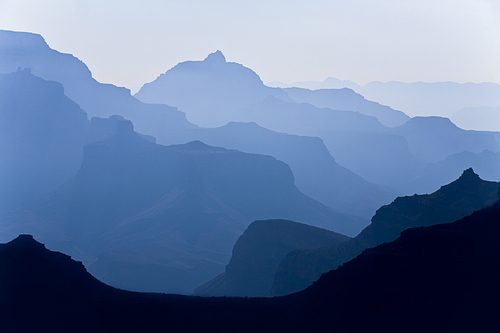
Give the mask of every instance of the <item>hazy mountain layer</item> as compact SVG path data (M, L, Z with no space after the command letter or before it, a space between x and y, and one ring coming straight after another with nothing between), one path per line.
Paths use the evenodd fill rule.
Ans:
M437 163L425 165L425 170L420 176L402 188L404 193L409 193L413 192L422 193L431 193L437 190L443 182L449 183L458 177L464 169L472 167L481 178L490 181L500 181L500 152L495 153L486 149L481 153L472 153L467 151L449 156L444 160Z
M27 204L38 196L46 193L56 187L59 183L68 179L77 171L83 157L83 146L86 141L90 125L85 112L74 102L64 95L62 84L43 80L30 74L30 71L19 71L14 73L0 76L0 212L15 208Z
M259 219L279 218L292 219L347 234L354 234L367 222L361 218L344 215L313 200L303 194L295 187L292 173L287 165L271 157L211 147L199 142L167 147L158 145L144 139L134 132L131 122L123 120L118 125L118 133L104 140L85 146L83 163L73 179L30 207L11 215L3 221L3 238L24 232L39 232L40 226L44 226L42 235L59 249L64 249L93 265L88 267L102 280L123 288L141 290L192 293L194 288L223 272L225 264L229 261L232 247L251 221Z
M454 113L450 118L457 126L461 128L478 130L485 131L500 131L500 106L495 107L477 106L475 107L463 108Z
M348 237L323 229L317 228L286 220L253 221L239 238L233 248L231 259L224 273L199 287L195 291L195 295L204 296L248 296L255 297L270 296L275 271L279 264L286 254L293 250L335 246L347 241Z
M468 168L459 179L429 195L417 195L397 198L392 204L380 208L372 219L372 224L366 228L356 237L340 246L315 250L299 250L289 253L282 261L277 269L273 285L273 295L283 295L295 292L303 289L310 285L323 274L354 258L367 248L371 248L383 243L395 240L404 229L453 222L497 200L497 193L500 185L496 182L489 182L481 180L472 170Z
M490 133L460 130L447 119L436 117L418 117L409 121L407 116L401 112L368 100L350 89L326 89L312 90L296 88L283 89L287 96L278 94L278 90L265 87L255 73L242 65L227 62L219 50L202 61L193 61L181 63L144 86L136 96L146 101L169 103L204 121L213 121L210 126L231 121L244 122L254 122L263 127L277 132L320 137L340 165L356 173L370 182L416 192L409 187L426 172L424 164L440 162L450 155L467 151L479 153L485 150L499 151L500 145L496 137ZM168 132L159 141L172 139L173 134ZM393 128L386 128L380 121ZM446 183L443 177L441 184Z
M496 325L495 309L493 305L500 296L498 282L500 271L497 263L500 258L498 243L500 208L498 203L454 223L407 230L395 241L369 250L337 270L328 273L304 292L284 297L270 298L207 298L183 296L133 293L111 288L92 278L79 263L60 253L50 252L27 235L0 246L0 327L3 331L30 332L37 330L50 331L101 332L157 330L160 326L174 331L261 332L292 331L329 332L333 331L434 332L452 331L456 332L487 331Z
M350 130L336 130L332 131L326 130L324 131L316 131L316 135L322 139L332 155L340 165L350 170L359 175L368 181L377 184L381 184L397 188L400 184L405 183L410 181L419 174L422 163L417 160L417 158L410 153L407 140L403 136L391 133L376 131Z
M393 81L385 83L379 82L371 82L363 86L350 81L330 77L322 82L298 82L288 85L280 83L269 83L268 85L274 87L298 87L308 89L336 89L349 88L364 96L365 98L402 111L411 116L430 116L435 115L447 117L451 117L458 111L465 108L488 107L500 107L500 85L495 83L468 83L442 82L428 83L422 82L406 83ZM463 128L480 130L482 128L475 128L473 123ZM500 127L494 128L499 131Z
M320 138L291 135L272 131L261 127L254 123L237 123L233 122L218 128L200 128L175 131L170 131L162 138L171 143L185 143L195 140L199 140L210 145L232 149L236 149L243 152L270 155L288 164L293 172L296 186L305 194L337 210L370 219L381 205L389 203L396 197L395 190L390 189L369 183L349 170L338 165Z
M410 119L407 115L400 111L393 110L390 107L381 105L375 102L369 101L359 94L350 89L345 88L341 89L326 89L312 90L300 88L286 88L285 90L290 98L296 102L301 103L308 103L321 108L329 108L335 110L342 110L355 111L367 115L376 117L384 125L390 127L400 126Z
M180 63L158 77L155 81L145 84L135 96L141 101L149 103L161 103L175 106L186 113L190 121L198 125L206 127L213 127L225 125L228 121L238 121L237 116L234 109L261 101L268 96L275 96L281 99L288 100L287 94L280 89L270 88L264 85L257 74L248 68L236 63L227 62L222 52L218 51L211 54L203 61L188 61Z
M139 132L155 136L168 128L177 128L196 127L185 119L185 114L174 108L163 105L152 105L143 103L131 96L130 91L125 88L120 88L110 84L102 84L93 79L90 71L84 63L72 55L58 52L50 48L40 35L29 33L0 30L0 73L11 73L19 67L24 68L30 68L33 74L47 80L60 82L64 87L65 94L71 99L77 103L88 113L89 117L97 116L106 118L112 115L120 115L128 119L132 120Z
M414 117L403 125L392 129L393 133L400 135L407 139L409 151L420 161L426 163L435 163L445 159L447 156L465 151L469 151L475 153L479 153L485 150L500 151L500 145L492 134L487 132L469 131L463 130L454 125L448 118L434 117Z
M336 130L309 132L307 133L322 138L329 151L338 163L373 183L386 185L394 187L405 193L413 193L418 192L422 189L416 181L428 172L426 164L439 162L445 160L448 156L466 151L478 153L488 150L496 152L500 150L500 145L495 133L463 130L457 127L447 118L435 117L414 117L403 125L393 128L379 131L353 130ZM435 184L440 185L450 181L449 177L436 178ZM460 164L463 169L473 166Z

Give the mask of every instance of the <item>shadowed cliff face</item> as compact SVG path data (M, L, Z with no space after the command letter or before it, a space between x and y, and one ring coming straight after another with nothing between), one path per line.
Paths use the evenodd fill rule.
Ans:
M337 247L315 250L290 252L282 261L277 269L273 285L273 294L282 295L298 291L307 287L322 274L337 267L343 263L354 258L365 249L396 239L402 231L408 228L453 222L497 200L498 183L483 181L470 169L464 171L461 177L452 183L429 195L417 195L406 197L399 197L391 204L380 208L372 219L372 224L366 228L357 236L351 240Z
M55 331L70 329L77 332L97 332L151 330L165 327L172 330L199 331L206 329L219 332L275 332L280 330L317 332L350 331L421 332L425 330L435 332L487 331L496 324L495 303L500 296L498 282L500 271L497 263L500 258L497 238L499 233L500 205L496 204L456 222L406 230L397 240L371 249L334 271L327 273L305 291L290 296L273 298L206 298L170 295L132 293L107 287L90 276L81 265L62 254L49 251L29 236L21 236L9 243L0 245L0 328L4 331L29 332L34 330Z
M297 249L315 248L338 245L348 240L348 237L329 231L286 220L267 220L252 222L234 245L231 259L224 273L196 289L194 295L207 296L249 296L254 297L270 296L271 289L275 271L279 263L288 252Z

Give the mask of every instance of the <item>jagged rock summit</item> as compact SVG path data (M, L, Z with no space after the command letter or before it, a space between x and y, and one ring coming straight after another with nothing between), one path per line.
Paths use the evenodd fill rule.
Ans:
M222 52L219 50L217 50L217 51L208 55L204 60L204 62L214 64L219 64L226 63L226 59Z

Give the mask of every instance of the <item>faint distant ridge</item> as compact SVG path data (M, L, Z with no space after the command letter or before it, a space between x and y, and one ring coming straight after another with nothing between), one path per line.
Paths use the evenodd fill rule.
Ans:
M232 62L227 62L221 51L217 51L207 56L204 61L189 61L181 62L158 77L153 81L144 85L135 96L143 102L154 103L162 103L175 106L186 113L189 120L199 125L209 127L221 126L234 119L234 108L248 105L258 102L271 95L281 99L288 100L287 94L282 90L265 86L259 76L252 70L240 64Z
M468 107L459 110L454 114L449 118L458 126L464 128L485 131L500 131L500 106L477 106L475 107Z
M370 82L364 85L359 85L351 81L330 77L322 82L305 81L288 84L273 82L267 84L274 87L296 87L310 89L335 89L348 88L362 94L365 98L404 112L412 117L418 115L423 116L436 115L451 117L460 110L465 108L488 107L500 107L500 85L496 83L473 83L435 82L431 83L423 82L417 82L407 83L395 81L385 82ZM462 127L466 129L484 130L484 128ZM461 123L460 127L468 124ZM500 126L495 128L500 131Z
M404 229L453 222L498 200L499 183L484 181L471 169L466 169L458 179L451 183L442 187L437 191L431 194L399 197L390 205L382 206L372 219L372 223L362 231L359 235L340 246L315 250L300 250L289 253L281 262L276 272L273 284L273 295L283 295L299 291L310 285L324 273L337 268L341 264L354 258L361 253L364 249L374 247L383 243L395 240Z
M82 61L70 54L64 54L50 48L40 35L29 33L0 30L0 73L10 73L16 71L17 67L26 68L30 67L33 74L47 80L60 82L64 87L65 94L80 105L91 117L96 116L106 118L112 115L120 115L133 121L139 131L147 134L156 135L166 128L189 128L194 126L185 119L185 114L174 108L164 105L150 105L143 103L131 96L130 91L125 88L120 88L110 84L102 84L93 79L90 70Z
M409 151L422 162L429 163L435 163L443 160L450 155L467 151L475 153L480 153L486 150L496 151L500 150L500 144L492 133L475 131L469 131L459 128L447 118L441 117L434 116L430 117L414 117L404 124L394 128L390 132L403 136L407 140Z
M364 115L377 117L384 125L394 127L405 123L409 118L403 113L377 103L365 100L362 96L347 89L336 90L314 91L303 89L290 89L272 88L265 86L256 73L240 64L227 62L222 52L218 51L211 54L203 61L188 61L180 63L158 77L155 81L145 84L135 96L144 102L161 103L176 106L182 111L186 112L188 119L199 125L209 127L223 126L230 121L253 121L262 126L275 130L284 130L269 125L268 117L277 122L290 122L290 119L302 118L302 115L297 116L295 111L287 112L290 108L298 108L290 104L301 104L310 103L309 107L301 105L302 113L307 114L304 118L309 121L302 127L312 127L309 117L320 123L324 123L324 117L328 118L328 113L334 113L340 110L348 112L358 112ZM261 111L262 105L271 100L276 100L289 104L275 105L272 110ZM292 123L285 127L288 132L292 131L300 125ZM312 114L305 109L314 107L317 109ZM322 108L329 108L329 112L321 111ZM359 119L360 124L368 120ZM343 126L343 122L336 125ZM328 127L330 123L323 125Z
M324 89L312 90L300 88L286 88L285 90L291 99L299 103L309 103L320 108L329 108L335 110L340 110L355 111L370 116L375 116L384 126L393 127L401 125L410 119L407 115L400 111L394 110L387 106L381 105L375 102L369 101L359 94L348 88L336 89Z

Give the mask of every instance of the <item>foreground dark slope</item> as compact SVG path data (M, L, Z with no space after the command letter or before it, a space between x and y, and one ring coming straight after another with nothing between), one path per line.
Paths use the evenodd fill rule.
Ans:
M301 293L272 299L212 298L133 293L110 288L91 277L82 266L63 254L48 251L29 236L22 236L9 243L0 246L0 330L8 332L56 331L91 332L175 331L260 332L293 331L324 332L358 332L363 330L393 332L457 332L486 331L496 327L497 302L500 295L500 275L498 237L500 233L500 203L491 206L454 223L406 230L396 241L366 251L355 259L336 270L323 275L318 282Z
M354 238L339 246L314 250L299 250L289 253L282 261L276 271L273 287L273 295L283 295L299 291L310 285L324 273L337 267L343 263L354 258L364 250L396 239L404 229L453 222L491 203L497 199L498 183L483 181L470 169L464 171L460 178L429 195L417 195L397 198L392 204L380 208L372 219L372 223Z

